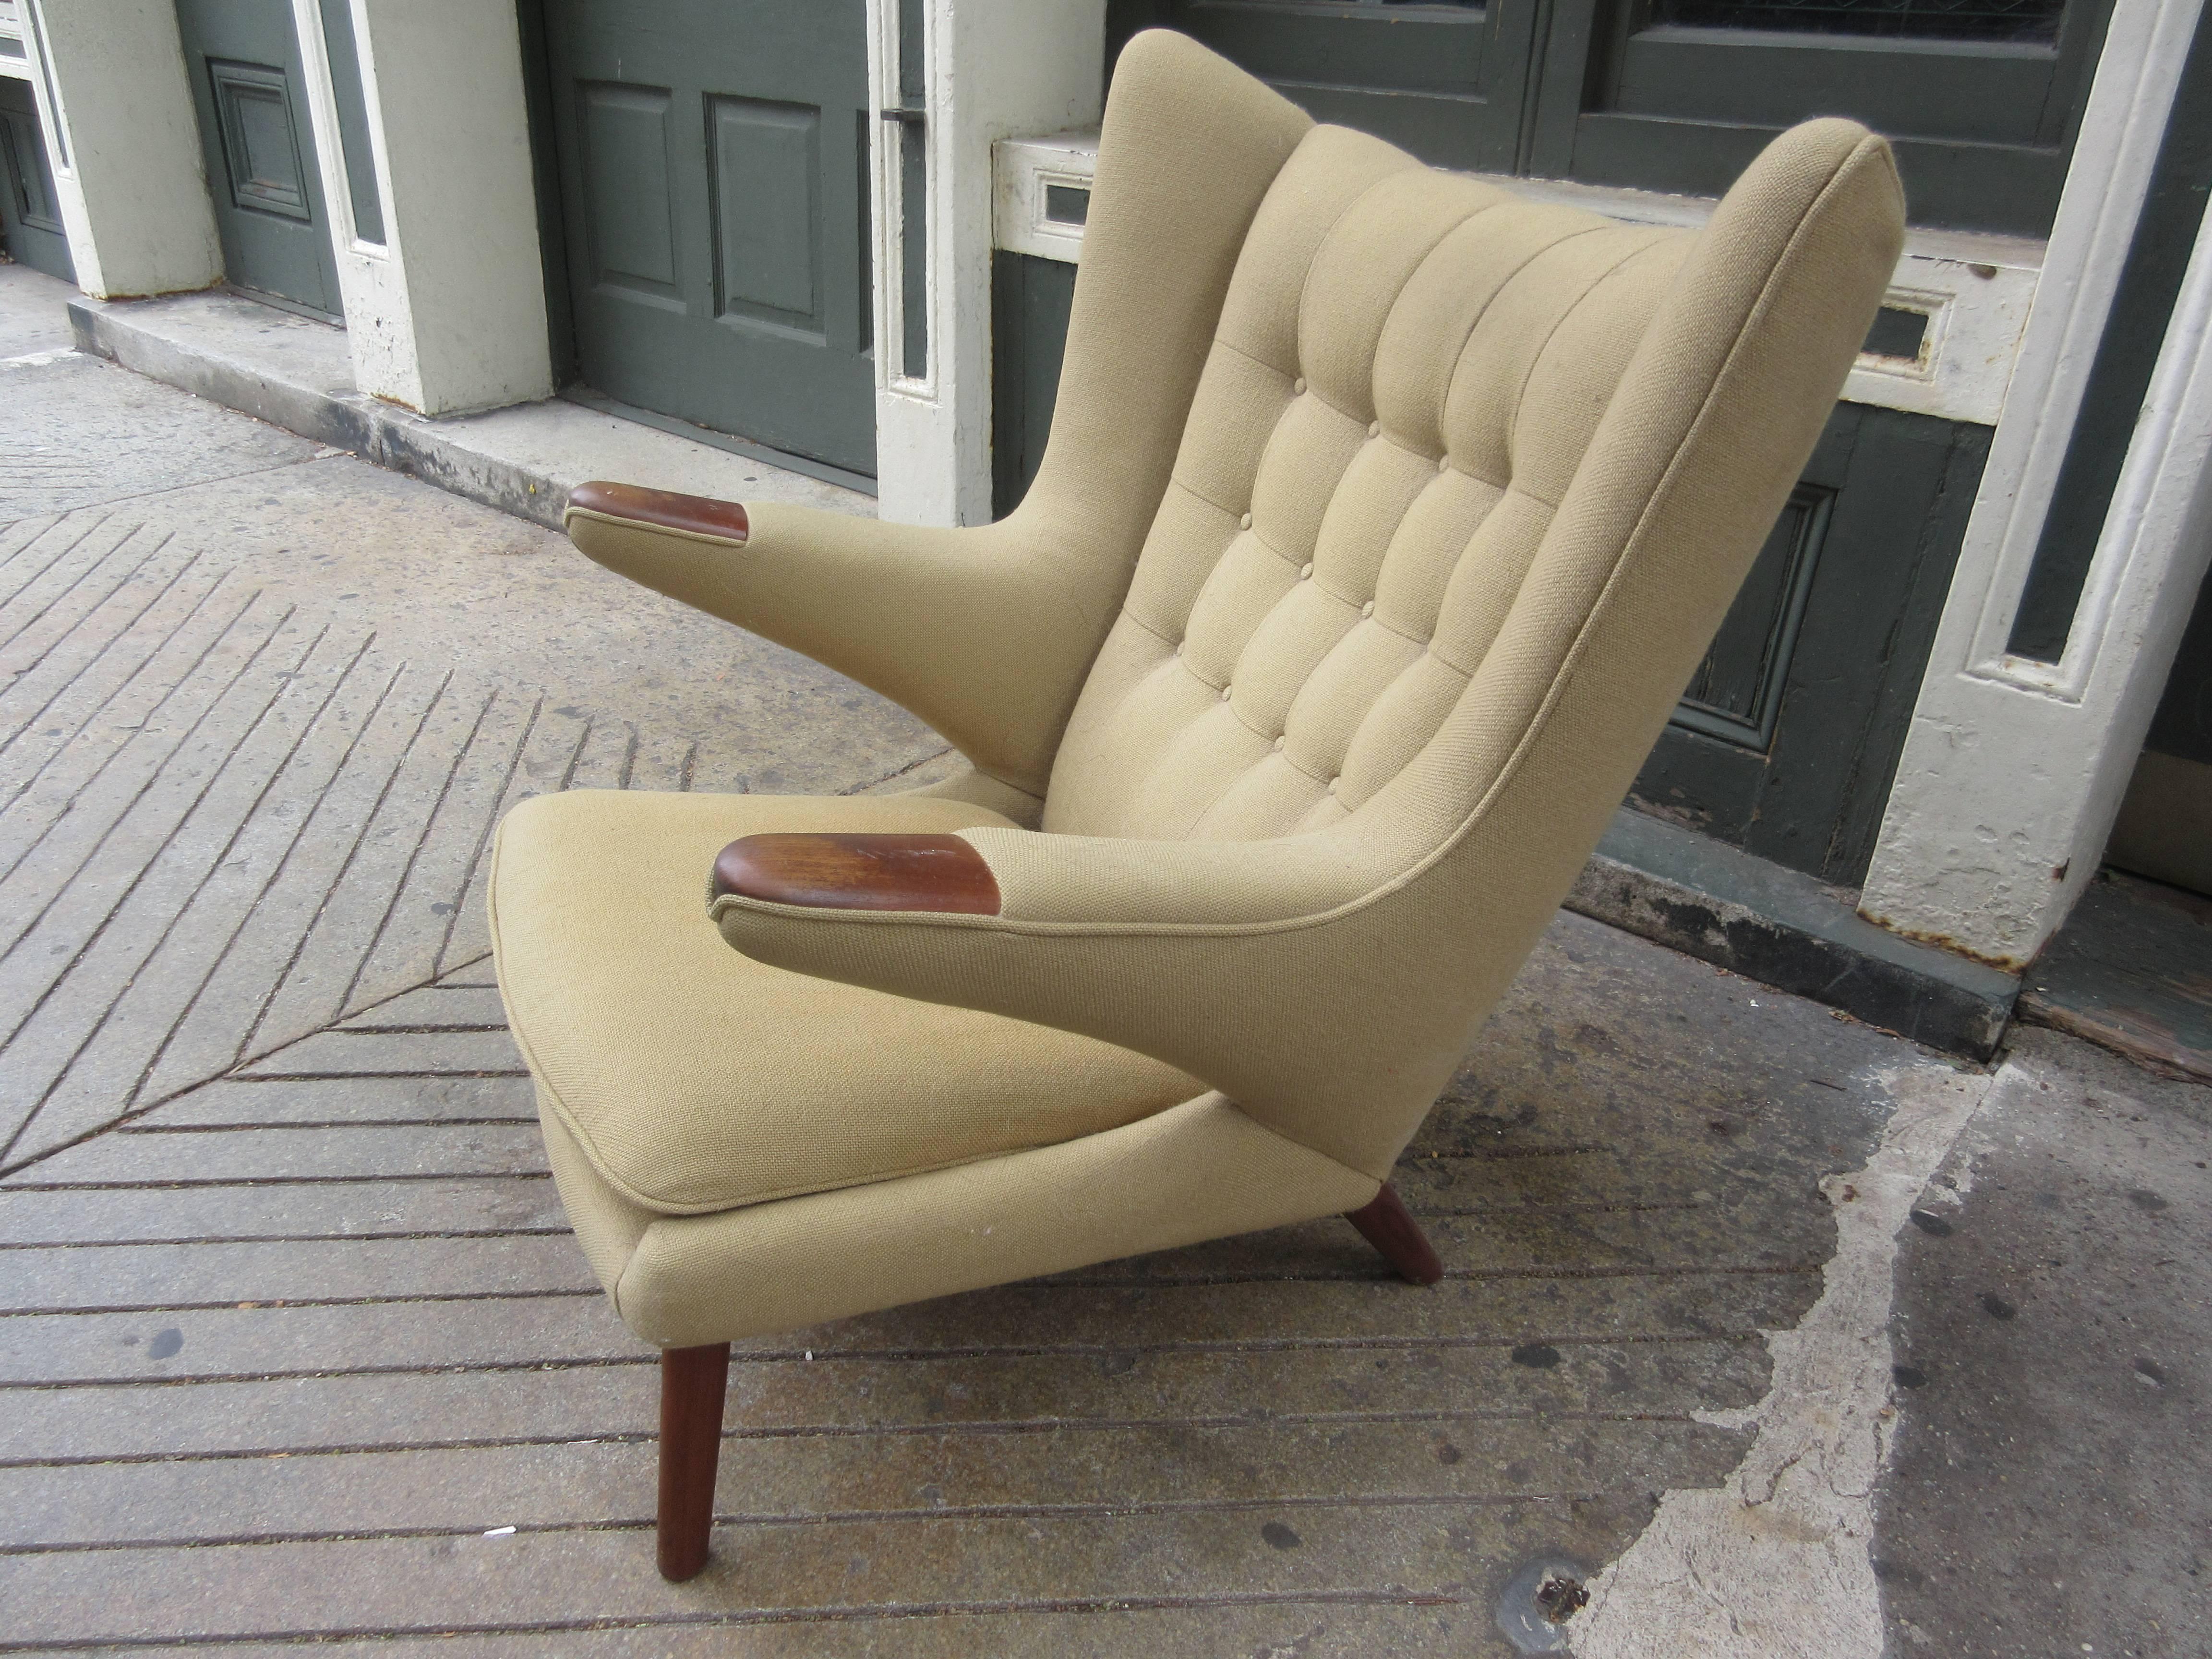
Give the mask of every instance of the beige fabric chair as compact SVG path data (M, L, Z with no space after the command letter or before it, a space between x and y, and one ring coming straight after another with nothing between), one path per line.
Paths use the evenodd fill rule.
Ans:
M538 1088L553 1169L581 1244L626 1322L665 1350L662 1570L684 1577L704 1562L729 1340L1273 1224L1350 1212L1403 1272L1433 1278L1436 1261L1383 1182L1457 1060L1555 909L1666 720L1814 443L1899 252L1902 200L1887 145L1850 122L1816 121L1777 140L1697 233L1623 225L1423 167L1378 139L1322 125L1187 39L1152 33L1122 56L1109 103L1049 451L1021 509L989 528L940 531L591 484L571 500L569 532L599 562L817 658L908 706L955 743L973 769L910 796L823 799L577 793L532 799L507 817L496 847L492 920L502 993Z

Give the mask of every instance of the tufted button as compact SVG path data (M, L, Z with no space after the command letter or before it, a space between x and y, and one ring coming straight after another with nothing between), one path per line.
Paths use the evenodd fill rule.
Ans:
M1449 455L1439 456L1437 462L1437 469L1440 473L1448 471L1450 464Z
M1376 608L1374 600L1370 599L1363 604L1361 612L1362 617L1371 617Z
M1279 735L1273 740L1273 750L1279 752L1285 748L1285 739L1284 736Z
M1307 388L1307 380L1303 377L1298 377L1294 380L1293 386L1294 393L1304 394Z
M1300 580L1310 580L1312 576L1315 566L1310 562L1302 566L1300 572Z
M1231 697L1231 686L1225 683L1221 688L1219 693L1220 700L1225 702L1230 701Z
M1249 511L1241 515L1239 522L1240 529L1249 530L1253 524L1253 515Z
M1328 792L1332 794L1337 793L1340 777L1332 777L1329 781L1327 787Z
M1379 420L1370 422L1368 429L1368 435L1371 438L1379 436L1382 429Z

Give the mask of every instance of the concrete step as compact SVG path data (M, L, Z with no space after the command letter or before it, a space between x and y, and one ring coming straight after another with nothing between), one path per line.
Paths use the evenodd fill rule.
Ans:
M346 331L225 293L212 291L134 301L70 301L69 319L78 349L278 427L556 530L568 489L587 478L605 477L721 498L789 502L872 516L873 500L858 489L796 470L806 464L688 438L558 397L480 413L431 419L356 391Z

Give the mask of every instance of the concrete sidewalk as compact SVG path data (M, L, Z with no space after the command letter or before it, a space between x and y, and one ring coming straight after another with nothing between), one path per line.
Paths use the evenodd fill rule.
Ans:
M480 866L496 814L526 793L580 786L818 793L905 787L945 764L941 741L907 715L815 665L605 575L549 532L88 358L0 362L0 1650L339 1645L383 1659L578 1653L945 1654L2203 1654L2212 1510L2204 1357L2212 1328L2212 1091L2155 1080L2065 1036L2028 1033L1992 1069L1966 1066L1578 915L1561 915L1397 1172L1449 1270L1431 1291L1397 1285L1340 1223L1288 1229L740 1345L726 1437L714 1565L681 1588L651 1571L653 1367L598 1296L558 1212L484 957Z

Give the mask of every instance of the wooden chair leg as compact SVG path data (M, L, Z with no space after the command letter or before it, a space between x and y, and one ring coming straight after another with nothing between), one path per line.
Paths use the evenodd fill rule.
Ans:
M708 1559L726 1385L730 1345L724 1343L662 1351L657 1558L659 1572L671 1582L683 1582L697 1575Z
M1361 1209L1346 1214L1348 1219L1401 1276L1416 1285L1427 1285L1439 1281L1444 1270L1438 1256L1392 1186L1385 1182L1373 1200Z

